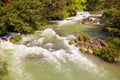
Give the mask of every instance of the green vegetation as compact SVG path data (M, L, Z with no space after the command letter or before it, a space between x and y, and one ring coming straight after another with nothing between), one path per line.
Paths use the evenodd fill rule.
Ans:
M111 38L107 39L107 42L111 48L113 48L120 49L120 38L114 37L116 38Z
M85 42L90 39L90 35L87 34L82 32L79 32L79 33L78 37L77 37L79 41L81 41Z
M83 11L81 10L85 9L86 6L85 5L86 0L67 0L67 4L69 16L73 16L76 15L77 10L78 11Z
M86 3L86 10L89 11L99 11L103 9L104 7L104 0L87 0Z
M94 48L93 51L96 56L101 56L101 54L102 54L100 49L98 48Z
M119 35L120 33L120 9L119 4L120 6L120 1L118 0L87 0L86 5L86 10L91 11L98 11L103 10L102 21L101 22L105 24L105 29L107 27L118 28L119 30Z
M117 63L115 62L120 62L120 50L114 48L108 47L107 47L102 50L101 51L102 54L101 55L102 58L110 62L115 63L113 62Z
M105 0L104 3L108 6L105 6L106 9L105 10L102 17L102 21L105 25L105 28L110 27L111 29L110 33L111 33L115 36L120 36L120 9L119 4L120 6L120 1L116 0L110 1L112 0ZM108 1L109 3L110 4L107 3Z
M10 42L15 43L23 39L22 38L20 35L17 35L15 36L10 39Z
M64 0L66 1L60 0L28 0L30 1L22 0L10 0L8 6L4 6L4 5L3 1L0 1L0 35L4 35L6 31L18 32L23 33L28 33L35 32L33 31L41 28L41 25L43 25L49 20L53 20L62 19L68 16L70 16L71 13L72 15L72 11L76 12L77 11L83 10L85 7L83 3L85 3L85 0Z
M10 2L10 6L8 7L1 6L0 9L0 13L1 11L0 16L0 28L2 28L1 30L5 33L7 31L11 31L23 33L27 33L34 32L32 31L36 29L42 24L43 24L44 19L42 17L42 11L41 13L42 7L42 3L39 2L39 0L30 0L28 1L12 1Z
M75 40L71 40L70 39L69 44L71 44L71 45L76 43L79 48L80 46L80 50L87 53L92 54L93 54L100 57L105 60L112 63L119 63L120 61L120 38L114 37L109 38L105 40L98 38L92 37L89 35L85 33L81 32L80 31L76 39Z
M44 13L43 17L48 20L53 20L62 19L66 16L67 10L67 5L66 7L67 1L68 0L39 0L43 3L41 4L44 4L43 9L43 15Z
M114 37L111 38L108 38L106 41L106 43L110 46L107 46L102 49L94 49L94 54L100 56L104 59L110 62L120 62L120 6L119 8L120 4L120 1L118 0L87 0L87 10L94 11L95 9L95 11L99 10L104 9L104 12L103 13L101 22L104 24L103 30L106 32L110 32L107 34L112 34L110 35ZM102 5L103 7L100 6Z

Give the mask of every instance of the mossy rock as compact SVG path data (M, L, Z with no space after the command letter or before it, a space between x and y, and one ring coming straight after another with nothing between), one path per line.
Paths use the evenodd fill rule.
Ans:
M75 40L70 40L69 43L71 45L76 43Z
M98 23L99 21L100 20L97 19L93 20L93 23Z
M20 35L17 35L15 36L11 38L10 37L10 42L15 43L23 39L22 38Z

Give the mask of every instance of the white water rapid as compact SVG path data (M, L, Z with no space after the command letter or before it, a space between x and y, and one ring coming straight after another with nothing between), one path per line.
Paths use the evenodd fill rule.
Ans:
M74 39L75 37L72 35L70 35L66 37L61 37L58 35L56 33L53 29L49 28L41 32L38 31L35 33L36 34L23 36L23 40L18 44L14 44L9 42L4 42L0 43L0 54L8 61L9 65L9 76L5 77L5 80L47 80L120 80L111 75L111 73L110 73L102 67L99 66L87 56L79 50L80 49L74 46L76 45L69 45L68 42L70 39Z

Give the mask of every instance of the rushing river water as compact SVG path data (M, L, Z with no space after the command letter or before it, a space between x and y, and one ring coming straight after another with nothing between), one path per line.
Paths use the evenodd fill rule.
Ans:
M5 77L4 80L120 80L120 66L115 64L111 64L103 61L98 58L95 57L81 52L80 50L73 45L69 45L68 42L71 39L76 38L72 35L69 35L65 37L61 37L57 35L53 29L49 28L42 31L43 32L37 31L35 34L23 36L23 40L18 44L13 44L9 42L4 42L0 44L0 51L3 56L7 60L9 65L8 70L9 68L9 72L8 76Z
M120 65L115 64L111 64L102 60L99 58L92 55L89 55L81 52L78 48L73 45L69 45L68 42L70 39L74 39L75 37L72 35L69 34L78 30L86 32L94 36L99 36L97 37L105 38L105 35L101 34L98 29L93 26L86 26L78 24L75 24L71 23L73 24L68 24L66 25L62 24L60 28L67 36L63 37L60 37L52 28L48 28L43 31L37 31L33 34L29 35L23 35L23 37L22 41L18 44L13 44L9 42L4 42L0 43L0 53L7 62L8 60L8 67L9 73L8 71L8 76L5 76L3 80L120 80ZM74 17L74 20L79 19L79 17L82 18L81 16L77 15L75 19ZM88 14L89 13L87 13L84 15L82 15L88 17L85 15ZM65 20L66 21L62 23L64 23L67 21Z

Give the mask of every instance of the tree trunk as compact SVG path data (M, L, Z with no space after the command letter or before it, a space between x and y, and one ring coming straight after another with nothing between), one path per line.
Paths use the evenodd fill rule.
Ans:
M9 1L7 0L3 0L5 8L6 7L8 7L9 3Z

